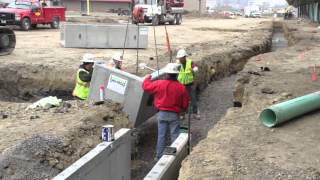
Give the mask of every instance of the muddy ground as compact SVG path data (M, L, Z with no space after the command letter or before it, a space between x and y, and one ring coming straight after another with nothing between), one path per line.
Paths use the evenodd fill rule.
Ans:
M11 177L15 179L22 179L27 176L42 179L46 177L51 177L100 142L100 127L105 124L115 124L117 128L130 126L125 114L117 115L122 107L111 103L100 106L93 106L88 103L81 103L70 99L70 94L74 84L74 76L83 53L88 52L96 54L100 59L109 60L113 53L120 50L87 49L63 48L59 45L59 32L43 27L29 32L17 31L17 47L13 54L0 58L0 109L3 119L0 120L0 128L1 138L0 146L2 151L0 169L0 176L4 179ZM182 26L167 26L171 39L172 46L174 51L181 47L187 48L192 54L191 58L200 65L201 72L197 76L198 87L199 91L207 87L208 83L241 70L247 59L260 53L267 52L270 44L271 24L269 19L232 19L224 20L205 18L185 18ZM47 95L58 95L71 105L66 111L63 106L46 110L25 111L26 107L36 100ZM159 57L161 67L170 60L166 52L164 26L157 26L156 31L160 57ZM154 46L153 29L149 26L149 49L140 50L139 59L156 68L156 61L149 58L154 56ZM195 123L195 135L199 140L205 137L207 130L201 130L203 126L209 127L206 122L210 121L211 113L203 116L201 121ZM125 55L127 70L131 72L135 72L136 50L126 50ZM153 155L149 153L148 158L135 162L137 167L136 172L140 169L146 170L145 165ZM231 96L229 100L219 103L215 106L229 107ZM33 169L42 169L37 174ZM137 156L143 156L145 152L140 152ZM205 114L211 110L204 108ZM141 71L141 75L149 72ZM230 87L228 82L224 87ZM207 91L209 97L214 97ZM144 177L139 172L137 176ZM21 149L28 149L28 151L21 151ZM224 110L220 110L222 116ZM118 19L114 20L124 22Z
M207 138L200 142L193 150L190 156L187 157L183 163L179 179L320 179L319 113L317 111L303 116L275 128L267 128L263 126L259 120L259 113L265 108L273 104L316 91L320 88L318 81L311 81L311 77L312 67L318 63L319 52L319 32L315 26L306 22L300 23L296 21L286 21L284 27L285 32L291 46L274 52L264 54L251 58L242 71L238 74L234 92L234 98L243 105L241 108L230 108L227 113L208 133ZM272 71L262 72L260 67L267 67ZM264 91L267 88L272 91Z

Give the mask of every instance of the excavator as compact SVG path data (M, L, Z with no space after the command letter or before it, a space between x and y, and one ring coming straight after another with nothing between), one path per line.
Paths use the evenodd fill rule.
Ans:
M15 48L16 42L16 37L14 31L8 27L3 26L1 27L0 28L0 56L7 55L11 54Z

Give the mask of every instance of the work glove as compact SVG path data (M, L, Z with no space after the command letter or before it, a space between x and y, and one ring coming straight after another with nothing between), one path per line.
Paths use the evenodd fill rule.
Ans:
M200 69L196 66L195 67L194 66L192 70L194 71L192 72L198 72L199 70Z

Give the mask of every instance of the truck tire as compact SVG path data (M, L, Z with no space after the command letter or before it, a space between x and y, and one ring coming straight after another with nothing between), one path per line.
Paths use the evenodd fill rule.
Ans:
M60 22L59 18L54 18L51 24L51 28L54 29L58 29L60 24Z
M182 17L181 14L177 14L176 16L176 20L174 21L176 21L176 25L180 25L182 21Z
M29 18L23 18L21 22L21 28L25 31L26 31L30 30L31 26L31 22Z
M174 25L175 24L176 16L177 15L175 15L173 20L171 21L169 21L169 25Z
M159 25L159 17L157 15L153 17L152 21L152 25L155 26Z

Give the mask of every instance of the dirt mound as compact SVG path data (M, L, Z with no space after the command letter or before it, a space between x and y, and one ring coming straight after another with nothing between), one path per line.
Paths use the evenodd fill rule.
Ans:
M230 29L216 28L193 28L193 30L206 31L215 31L230 32L246 32L249 30L239 29Z
M26 113L21 108L19 114L18 111L7 112L8 118L4 119L6 130L1 130L1 137L9 137L11 139L1 138L1 149L8 148L1 153L0 169L2 179L43 179L52 177L78 159L98 144L101 140L101 127L106 124L114 124L116 130L122 127L129 127L130 124L120 105L108 102L102 105L96 106L91 105L84 102L74 101L70 101L71 107L66 110L61 107L55 108L48 110L36 110Z
M216 19L232 19L231 17L225 16L222 14L217 13L209 14L199 14L199 12L197 11L192 11L188 12L185 12L184 16L186 16L188 18L201 18Z
M255 57L250 59L249 62L239 74L237 84L242 83L242 108L233 108L229 109L226 115L209 132L207 138L199 143L183 163L180 173L180 179L209 179L213 177L220 179L320 179L319 144L319 112L312 113L285 124L277 128L271 129L264 127L259 120L259 113L265 108L275 103L287 100L289 97L282 94L292 94L291 98L296 97L316 91L320 88L319 83L312 82L310 78L310 73L318 57L320 53L319 48L315 48L309 49L307 55L302 57L299 50L311 47L319 46L317 42L309 39L317 39L317 37L309 37L310 33L304 30L310 28L305 24L299 27L299 32L294 32L307 39L300 39L299 43L294 46L274 52L260 55L260 58ZM267 72L261 72L260 66L267 66L272 70ZM267 88L272 89L273 93L265 94ZM250 72L259 72L259 75L255 73L247 73ZM289 26L295 26L289 23Z

